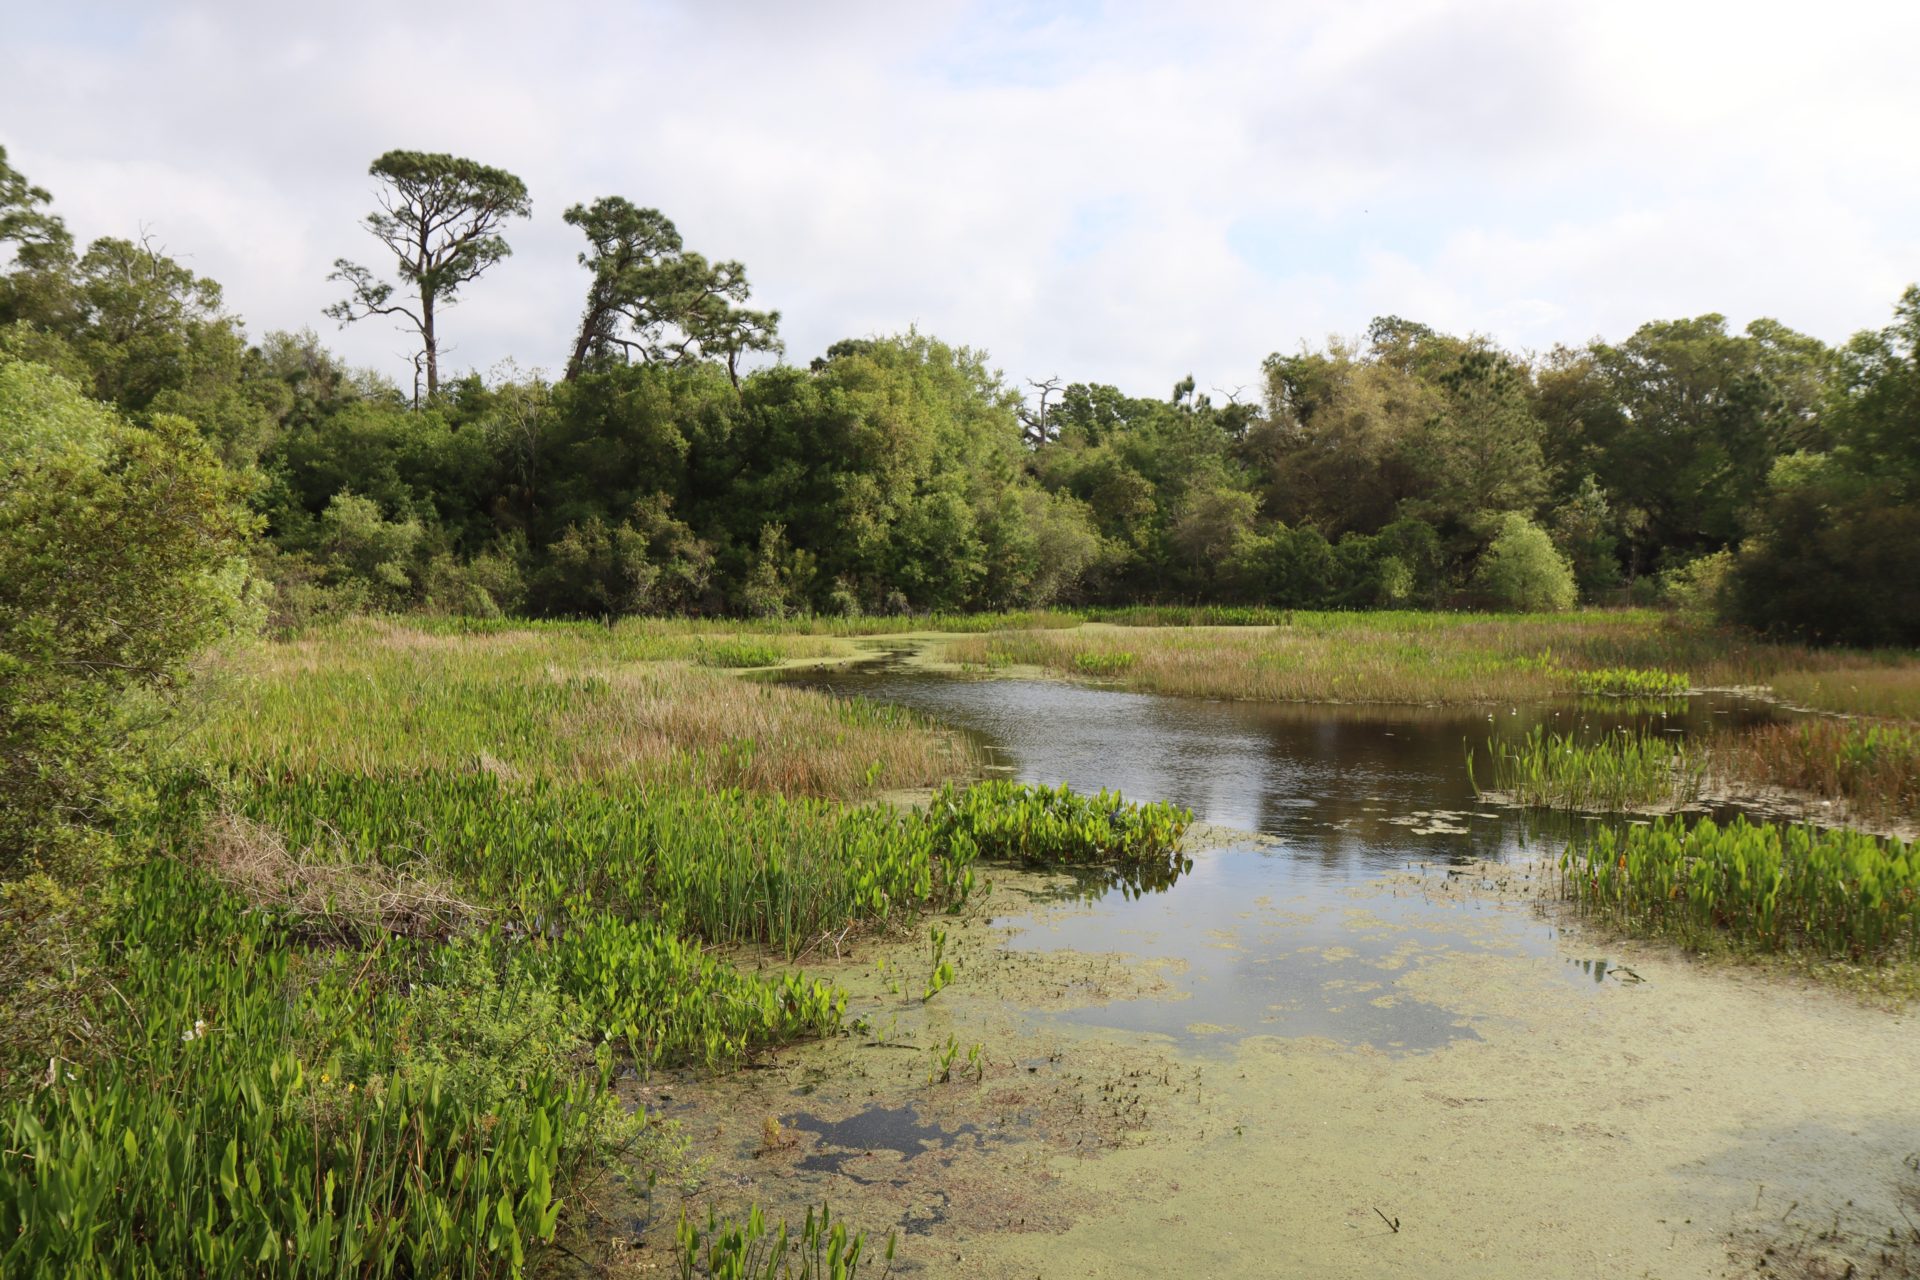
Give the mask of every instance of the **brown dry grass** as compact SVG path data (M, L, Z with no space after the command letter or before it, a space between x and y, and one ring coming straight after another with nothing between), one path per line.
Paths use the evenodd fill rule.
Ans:
M344 941L358 941L377 934L445 940L485 911L455 895L446 885L424 874L368 863L330 860L319 850L290 851L276 831L237 815L223 813L208 823L199 852L199 864L226 887L258 906L284 910L298 918L304 931Z
M1811 716L1791 722L1761 726L1717 738L1710 747L1713 768L1742 781L1787 789L1846 804L1848 815L1900 826L1920 817L1920 731L1892 723L1880 724Z

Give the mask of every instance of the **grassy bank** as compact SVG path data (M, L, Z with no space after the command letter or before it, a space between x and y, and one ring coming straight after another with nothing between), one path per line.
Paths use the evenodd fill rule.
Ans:
M1783 788L1845 803L1847 816L1890 824L1911 823L1920 816L1920 729L1908 724L1817 717L1757 727L1747 731L1722 735L1711 744L1714 769L1750 784Z
M739 678L701 661L713 640L707 633L573 624L460 636L377 620L335 626L295 641L257 646L226 658L211 673L214 692L199 712L187 744L190 754L268 770L361 773L479 770L511 778L544 777L743 788L787 794L845 798L884 789L925 787L972 771L975 763L962 739L895 708ZM755 640L791 657L832 653L831 642L812 637L771 636Z
M1185 815L1103 798L950 790L936 810L912 813L857 802L877 790L967 779L976 761L953 737L901 712L737 678L715 646L751 643L752 657L826 652L832 638L667 626L442 628L359 621L234 654L212 665L201 705L156 778L144 820L119 832L124 854L69 1029L49 1055L9 1044L0 1079L0 1270L9 1275L523 1275L567 1237L584 1190L609 1162L642 1180L676 1145L613 1096L616 1072L724 1071L778 1044L842 1032L846 995L795 970L816 945L892 930L967 900L982 851L1139 869L1168 865ZM753 1244L750 1221L695 1233L708 1271L785 1250L777 1229ZM863 1246L838 1223L826 1241L796 1223L796 1239L853 1257Z
M1587 693L1665 697L1696 687L1777 686L1781 696L1813 708L1882 716L1920 716L1920 658L1904 652L1869 654L1778 645L1736 631L1702 628L1654 610L1589 610L1567 614L1451 614L1447 612L1298 612L1271 617L1274 626L1145 627L1128 611L1099 626L988 633L951 640L944 653L951 660L986 670L1021 664L1068 676L1098 676L1147 693L1272 702L1513 702Z

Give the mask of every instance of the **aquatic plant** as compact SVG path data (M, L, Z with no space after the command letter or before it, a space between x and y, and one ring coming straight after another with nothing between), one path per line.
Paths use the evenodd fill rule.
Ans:
M1192 865L1179 851L1180 841L1192 819L1190 811L1163 802L1135 803L1106 790L1088 797L1066 788L990 780L959 791L950 786L938 793L928 811L935 846L959 864L980 857L1051 867L1116 866L1169 878L1185 872Z
M1685 694L1692 687L1689 678L1685 673L1657 669L1622 667L1608 667L1599 669L1574 672L1575 686L1581 694L1592 696L1639 698L1667 698Z
M1615 811L1688 802L1698 794L1703 763L1679 741L1666 735L1617 730L1595 742L1582 743L1573 736L1535 727L1520 741L1489 739L1490 775L1482 788L1472 748L1467 751L1468 774L1477 794L1502 796L1521 804L1562 809Z
M1589 913L1628 932L1668 935L1695 946L1722 939L1761 951L1805 951L1827 958L1872 963L1920 958L1920 846L1849 831L1750 823L1742 816L1724 827L1707 818L1691 824L1674 817L1619 832L1606 828L1564 853L1559 864L1561 893Z
M758 1204L750 1207L743 1218L724 1221L710 1208L704 1230L682 1214L677 1235L677 1263L681 1280L709 1277L713 1280L857 1280L866 1252L865 1232L848 1233L844 1223L834 1221L829 1207L823 1203L817 1216L811 1207L798 1233L792 1234L785 1220L771 1230ZM883 1278L891 1273L898 1238L890 1232L882 1259L885 1264Z
M829 933L900 923L928 908L943 908L965 899L974 885L966 846L937 844L927 819L876 805L852 808L822 801L683 787L631 788L535 778L516 783L484 773L424 772L405 777L328 774L259 777L250 771L233 777L233 802L245 816L281 832L292 846L330 849L335 860L390 865L424 858L473 900L495 903L523 932L544 932L597 909L628 917L649 916L671 931L710 944L761 943L792 957Z
M418 997L404 990L412 958L404 946L341 964L294 946L282 920L227 893L200 872L163 859L139 870L116 923L126 956L117 996L93 1011L116 1050L86 1063L55 1064L40 1092L10 1104L0 1116L0 1272L48 1279L83 1274L253 1276L518 1274L531 1250L554 1235L564 1182L587 1156L608 1104L603 1072L542 1065L497 1091L414 1055L401 1029Z
M955 976L953 964L944 957L948 936L945 930L935 926L930 931L931 960L928 980L921 1000L926 1002L952 982Z

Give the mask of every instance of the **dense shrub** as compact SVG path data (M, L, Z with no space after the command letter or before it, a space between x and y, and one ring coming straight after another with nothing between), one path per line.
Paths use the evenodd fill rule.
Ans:
M1565 557L1556 548L1548 534L1522 515L1511 513L1503 518L1499 531L1483 555L1474 576L1474 586L1496 607L1524 611L1560 611L1573 607L1577 594L1573 573Z

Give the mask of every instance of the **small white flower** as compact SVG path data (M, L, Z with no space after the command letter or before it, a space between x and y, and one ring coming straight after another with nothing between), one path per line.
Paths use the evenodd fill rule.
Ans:
M207 1030L207 1024L204 1019L196 1019L191 1030L182 1033L181 1039L183 1043L189 1043L203 1036Z

